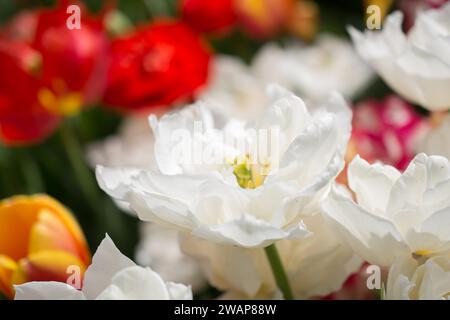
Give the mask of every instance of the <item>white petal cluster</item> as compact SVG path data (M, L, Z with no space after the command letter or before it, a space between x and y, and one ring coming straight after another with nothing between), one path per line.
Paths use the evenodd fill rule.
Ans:
M390 87L405 98L430 110L446 110L450 108L450 54L450 3L439 9L427 10L419 13L414 26L406 36L402 30L403 16L401 12L396 12L387 17L382 32L366 31L364 34L353 28L348 29L358 52L371 65Z
M344 166L343 156L350 132L351 113L344 99L337 93L332 94L324 105L311 112L300 98L278 87L271 87L271 103L264 115L256 121L246 122L233 120L225 122L199 103L173 114L164 115L158 122L154 116L151 120L155 138L155 156L158 170L97 167L97 179L102 189L115 199L126 203L143 221L151 221L174 227L210 241L222 244L231 244L244 247L264 247L279 239L305 238L309 234L300 214L312 209L326 193L333 180ZM259 141L252 136L247 135L248 129L269 131L275 129L279 134L276 151L271 159L278 162L276 167L269 162L263 176L259 170L248 169L244 159L257 157L248 151L244 153L233 145L228 144L221 137L235 137L246 143L251 151ZM199 145L215 154L224 155L218 164L188 162L179 154L180 143L173 137L181 128L192 134L193 145ZM195 125L199 120L205 131L194 134Z
M424 261L419 261L411 257L401 257L397 259L390 269L386 290L386 299L391 300L450 300L450 254L445 254L432 257Z
M324 296L332 292L339 290L346 279L360 268L362 262L345 243L341 242L332 229L328 227L321 211L305 218L305 223L312 234L308 238L300 240L280 240L276 245L285 269L295 297L303 299ZM211 284L227 293L222 297L226 299L239 298L252 299L256 298L269 299L279 295L270 265L262 248L246 249L233 246L218 245L207 241L191 237L182 240L183 251L200 260Z
M369 164L358 156L351 162L348 172L349 184L356 197L357 204L348 196L333 189L324 205L325 210L335 228L353 249L357 253L368 262L382 266L390 266L398 256L426 256L450 249L450 163L448 159L440 156L428 156L424 154L418 154L403 173L390 166L386 166L379 164Z
M59 282L30 282L20 285L15 286L16 295L15 300L133 300L192 300L192 293L190 288L184 285L171 282L164 282L162 278L155 272L149 268L140 267L121 253L116 247L110 238L106 236L99 246L92 259L92 263L86 271L84 276L82 290L77 290L71 285Z

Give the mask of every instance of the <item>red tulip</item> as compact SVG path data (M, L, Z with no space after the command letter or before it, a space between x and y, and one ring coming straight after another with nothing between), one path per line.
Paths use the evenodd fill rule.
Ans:
M54 9L33 11L20 14L7 25L0 33L0 140L7 144L20 144L38 142L47 137L57 126L62 116L76 113L84 106L101 97L105 86L108 61L109 45L100 20L88 17L84 11L81 15L81 30L68 30L66 22L70 15L66 13L66 6L62 5Z
M109 73L107 90L104 99L105 103L115 108L127 111L140 111L151 107L166 106L181 100L191 98L201 86L207 82L210 53L205 44L193 30L183 23L174 21L159 21L142 28L127 36L114 41L112 47L112 63Z
M81 29L68 30L66 23L67 19L66 6L60 9L42 12L39 16L33 46L42 54L42 61L41 80L46 86L56 97L77 99L78 108L93 102L101 97L105 89L107 68L109 64L109 42L103 28L102 20L89 17L86 12L82 12ZM65 110L55 110L64 113ZM68 114L73 110L66 110Z
M33 75L33 71L40 62L41 57L39 53L35 51L28 46L21 43L12 44L0 40L0 140L7 144L27 143L36 142L48 136L57 126L60 120L59 116L50 112L39 104L37 99L38 89L38 82Z
M192 27L200 32L210 33L212 32L216 33L225 31L231 28L236 23L236 17L234 5L234 0L180 0L182 19Z

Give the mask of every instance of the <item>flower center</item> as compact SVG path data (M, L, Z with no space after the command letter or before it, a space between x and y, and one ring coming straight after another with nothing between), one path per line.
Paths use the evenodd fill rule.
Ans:
M246 154L245 158L240 160L236 158L230 163L233 168L233 173L236 177L238 183L240 187L247 189L254 189L258 187L263 184L265 179L269 172L270 164L263 164L253 163L250 156Z
M62 115L67 116L73 115L79 112L82 106L83 100L81 93L78 92L68 91L65 84L62 80L57 80L54 84L54 92L48 88L41 88L38 92L38 98L41 105L51 112Z
M413 253L413 256L418 257L428 256L429 255L433 253L431 250L418 250Z

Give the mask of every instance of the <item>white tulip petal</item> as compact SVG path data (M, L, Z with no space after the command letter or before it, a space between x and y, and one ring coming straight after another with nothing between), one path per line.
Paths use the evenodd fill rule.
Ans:
M112 279L116 273L125 268L135 266L134 262L122 254L117 248L109 236L107 234L104 239L100 244L92 259L92 263L85 272L82 291L88 300L95 299L104 289L110 285Z
M171 282L166 282L166 286L169 294L169 298L172 300L193 300L193 297L191 288L182 284L175 283Z
M192 231L192 234L199 237L208 239L217 243L222 244L230 243L239 246L247 248L258 247L265 246L277 240L293 237L296 238L305 238L310 234L303 224L299 223L285 230L275 227L269 223L255 218L251 215L245 214L241 218L216 226L206 226L202 225Z
M389 271L386 288L386 293L385 300L410 300L409 292L414 288L414 284L411 281L415 271L418 266L418 262L411 257L407 256L397 258L391 267Z
M137 266L134 266L123 269L116 273L110 281L111 284L107 287L97 296L96 300L165 300L169 299L169 293L164 282L160 276L150 269Z
M69 285L65 283L57 282L40 282L36 281L34 282L30 282L19 285L14 286L15 292L16 292L14 300L85 300L84 296L82 292Z
M353 249L359 255L368 262L382 266L389 266L397 256L408 253L408 249L405 244L402 236L390 221L381 217L372 214L353 202L352 200L340 194L333 188L328 199L325 202L323 207L332 224L341 235Z
M357 155L350 164L348 168L348 174L349 186L355 193L359 204L364 207L375 212L384 212L386 208L392 187L396 180L402 175L396 169L390 166L386 166L379 164L375 164L371 165Z
M414 26L407 36L402 31L402 25L403 15L399 12L394 12L386 18L383 30L379 32L367 31L364 35L353 28L348 29L359 54L370 63L387 84L406 99L423 106L433 111L444 110L450 106L450 91L445 89L450 86L450 47L449 43L450 31L446 23L450 18L450 12L448 4L439 9L420 12Z

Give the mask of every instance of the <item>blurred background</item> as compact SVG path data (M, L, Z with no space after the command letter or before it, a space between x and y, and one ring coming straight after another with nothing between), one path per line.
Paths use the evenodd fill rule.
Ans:
M79 221L92 252L107 232L126 256L133 257L139 240L138 220L130 214L126 214L99 189L95 181L94 172L86 159L86 146L116 133L122 122L134 112L135 104L124 112L119 97L115 107L109 107L114 98L88 99L80 112L68 112L60 124L43 137L31 143L15 143L5 139L0 144L0 198L6 198L14 195L44 193L49 194L72 210ZM345 26L352 25L361 30L365 27L365 11L369 4L378 4L384 14L389 11L414 5L430 6L429 1L400 1L326 0L304 1L293 1L295 10L276 17L261 17L269 22L259 21L258 15L242 14L241 24L219 32L200 32L200 37L206 42L211 54L226 54L236 56L249 64L261 47L268 42L282 43L294 39L303 43L314 44L316 35L326 32L349 39ZM188 14L183 14L182 0L119 0L113 1L85 0L83 10L96 18L105 29L111 41L161 18L190 21L193 28L201 31L202 27L195 26L202 18L190 19ZM40 10L44 8L53 8L58 5L58 1L42 0L0 0L0 30L6 30L13 20L26 10ZM374 74L371 84L352 98L353 106L369 98L380 99L393 92ZM277 9L276 1L254 0L252 5L263 6L271 2ZM423 118L428 115L424 109L412 105L413 111ZM3 78L14 77L10 70L0 69ZM15 24L19 31L28 28L24 20ZM160 110L158 103L151 103L145 111ZM167 109L176 104L169 100L162 107ZM193 95L187 95L183 102L194 101ZM40 100L51 101L51 96L42 95ZM0 86L0 121L2 117L1 91ZM289 20L281 29L277 24L284 23ZM54 65L58 64L58 59L53 57ZM2 83L12 84L5 78ZM273 9L272 15L280 13ZM10 65L4 63L0 68Z

